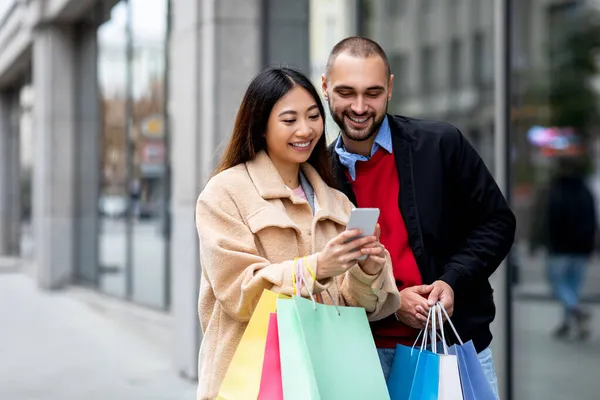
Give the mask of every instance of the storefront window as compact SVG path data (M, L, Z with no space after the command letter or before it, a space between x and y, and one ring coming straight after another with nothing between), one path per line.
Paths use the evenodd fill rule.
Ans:
M102 182L99 203L101 216L100 251L101 290L151 307L164 308L168 306L168 212L167 147L165 113L165 80L167 0L131 0L121 2L112 9L111 18L99 30L100 53L99 58L100 82L104 112L102 142Z
M599 195L597 132L599 128L598 73L600 42L600 18L596 6L587 1L547 2L514 2L513 25L513 65L512 76L513 98L512 125L513 160L512 167L512 205L517 217L517 237L513 257L515 267L514 304L514 391L518 399L590 399L599 397L600 383L595 367L599 349L594 339L600 327L597 317L597 301L600 297L600 273L596 258L563 253L577 250L586 240L586 225L597 225L585 204L580 202L582 190L575 186L559 194L560 182L568 176L569 180L581 179L598 202ZM565 243L564 237L576 238L574 247L559 248L556 243ZM564 220L566 214L571 224L562 225L558 233L554 221ZM565 213L558 214L550 204L560 204ZM579 287L581 291L579 304L576 293Z

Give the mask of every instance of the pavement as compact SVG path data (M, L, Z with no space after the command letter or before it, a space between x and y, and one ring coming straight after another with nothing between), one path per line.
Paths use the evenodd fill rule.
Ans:
M515 261L519 268L519 284L514 287L513 294L514 330L513 334L514 400L561 400L565 399L582 400L596 400L600 398L600 382L598 370L598 360L600 360L600 261L596 255L590 261L585 282L582 289L582 302L592 313L591 328L593 333L589 341L581 342L556 340L550 335L561 319L563 311L559 304L555 301L546 277L546 256L541 252L529 254L526 244L516 244L515 249Z
M555 340L550 333L558 324L562 311L557 303L543 300L516 300L514 304L513 362L514 400L598 400L600 396L600 375L598 371L600 356L600 305L594 304L589 306L593 314L592 325L592 336L587 342L563 341Z
M143 310L132 315L89 300L85 290L76 289L50 293L38 290L31 277L11 270L0 272L0 400L174 400L195 399L196 384L178 376L171 358L172 353L169 347L172 341L166 316Z

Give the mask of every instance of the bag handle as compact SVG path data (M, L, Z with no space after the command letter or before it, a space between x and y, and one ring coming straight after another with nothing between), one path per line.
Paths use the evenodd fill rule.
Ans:
M427 340L429 323L431 318L432 311L430 307L430 309L428 313L428 317L426 323L425 328L421 330L420 331L411 348L411 355L420 338L421 334L423 334L421 345L419 352L423 352L421 351L426 348L427 344Z
M434 354L437 354L437 342L436 338L437 328L437 321L436 308L435 306L430 308L430 312L432 313L432 317L431 336L431 344L432 350Z
M412 349L414 349L419 340L419 339L424 332L427 332L427 330L429 323L429 318L431 314L431 307L428 316L428 320L426 324L425 328L420 330L411 348ZM438 339L442 339L442 338L439 333L440 332L436 332L436 336ZM428 333L424 334L427 335L427 334Z
M317 282L316 275L312 269L311 269L310 265L306 256L302 258L304 263L305 260L306 264L306 267L309 272L311 275L315 283ZM332 301L332 302L336 309L338 316L341 316L340 311L337 303L333 296L330 294L329 287L325 289ZM338 284L336 277L332 278L336 286L338 294L340 292Z
M308 285L304 276L304 268L300 268L300 265L308 270L315 283L317 282L316 275L310 266L310 265L306 256L303 256L301 264L296 264L296 273L298 276L298 280L300 284L304 284L310 296L313 303L313 309L316 311L317 308L315 299L309 285ZM331 299L334 306L339 317L341 315L340 310L337 303L334 298L331 294L328 287L326 291ZM333 279L337 287L337 281L334 276ZM339 292L339 286L338 288L338 294ZM300 288L298 292L300 294Z
M440 302L436 303L439 305L441 310L444 314L446 318L446 319L453 331L456 337L460 344L461 345L463 345L464 344L458 333L447 312Z
M300 268L300 265L304 265L300 258L295 258L293 268L294 294L301 295L301 290L303 283L312 301L313 305L313 309L316 310L316 302L313 294L311 290L309 285L307 285L304 277L303 268Z
M444 355L448 355L449 354L444 332L443 325L444 323L441 309L443 308L439 302L434 306L436 308L438 317L440 324L440 329L443 349Z

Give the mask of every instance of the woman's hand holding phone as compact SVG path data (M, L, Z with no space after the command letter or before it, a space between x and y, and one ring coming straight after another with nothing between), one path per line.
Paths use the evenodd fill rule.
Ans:
M380 252L385 264L383 252L379 246L377 236L372 236L360 237L363 231L354 229L345 231L329 241L324 248L317 256L317 280L338 276L344 273L355 264L359 258L365 255L374 255L377 259ZM368 257L363 263L371 264L378 261L367 261L372 257ZM374 265L369 269L375 269Z
M359 265L364 272L369 275L377 275L384 267L386 262L385 255L385 247L379 242L380 232L380 227L377 223L375 231L375 236L376 240L361 248L360 250L362 255L367 255L368 257L364 260L359 260Z

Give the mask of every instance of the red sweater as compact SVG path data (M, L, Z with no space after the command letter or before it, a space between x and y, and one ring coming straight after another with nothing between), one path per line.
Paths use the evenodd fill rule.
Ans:
M346 173L352 185L355 194L358 207L366 207L379 208L381 212L379 222L381 229L380 241L390 253L393 267L394 276L399 290L412 286L422 285L422 278L408 240L408 233L398 203L400 184L393 154L389 153L383 149L379 149L369 161L356 163L356 181L352 182L347 171ZM395 317L392 316L383 320L371 324L377 348L393 348L399 343L411 346L419 331L398 322Z

